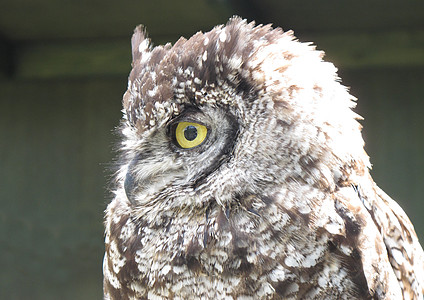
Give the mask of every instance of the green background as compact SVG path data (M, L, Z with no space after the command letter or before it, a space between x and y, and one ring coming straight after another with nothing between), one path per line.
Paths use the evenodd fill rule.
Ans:
M420 240L424 240L424 207L421 189L424 183L424 1L285 1L271 0L229 1L221 0L141 1L129 0L109 2L105 1L0 0L0 255L0 299L98 299L102 298L103 212L111 196L108 187L117 139L114 129L119 123L122 95L125 91L130 64L130 38L134 27L141 23L146 25L154 43L175 42L179 36L188 37L199 30L206 31L236 14L261 23L272 23L286 30L292 29L301 41L312 41L327 54L326 59L335 62L345 85L351 87L351 93L359 99L356 111L365 117L363 134L373 167L372 173L376 182L404 208L414 223Z

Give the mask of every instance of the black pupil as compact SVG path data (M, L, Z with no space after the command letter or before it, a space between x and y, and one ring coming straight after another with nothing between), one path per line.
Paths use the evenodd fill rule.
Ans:
M189 125L184 130L184 137L189 141L193 141L197 136L197 130L195 126Z

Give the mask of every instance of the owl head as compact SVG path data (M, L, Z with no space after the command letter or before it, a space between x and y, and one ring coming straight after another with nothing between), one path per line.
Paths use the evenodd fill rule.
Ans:
M189 39L180 38L173 46L169 44L153 47L142 27L137 27L132 38L132 70L129 77L128 88L123 98L122 149L122 166L117 177L131 206L139 215L148 216L155 220L158 212L172 212L206 207L212 202L227 209L251 194L272 195L283 188L289 191L305 186L331 191L338 185L348 183L349 177L366 172L369 162L364 149L357 115L351 110L355 106L354 99L340 83L333 64L323 61L323 54L308 43L299 43L291 32L246 22L235 16L224 26L219 26L206 33L199 32Z

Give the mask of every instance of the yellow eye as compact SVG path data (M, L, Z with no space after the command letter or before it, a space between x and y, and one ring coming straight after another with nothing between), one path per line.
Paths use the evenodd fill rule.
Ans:
M205 139L207 135L207 128L201 124L190 122L179 122L175 130L175 137L178 144L183 148L192 148L201 144Z

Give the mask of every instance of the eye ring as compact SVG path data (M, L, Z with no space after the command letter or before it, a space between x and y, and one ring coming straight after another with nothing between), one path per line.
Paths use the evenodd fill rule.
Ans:
M176 142L181 148L188 149L198 146L203 143L207 136L208 132L207 127L201 124L193 122L187 122L183 121L185 122L180 122L176 125L174 135Z

